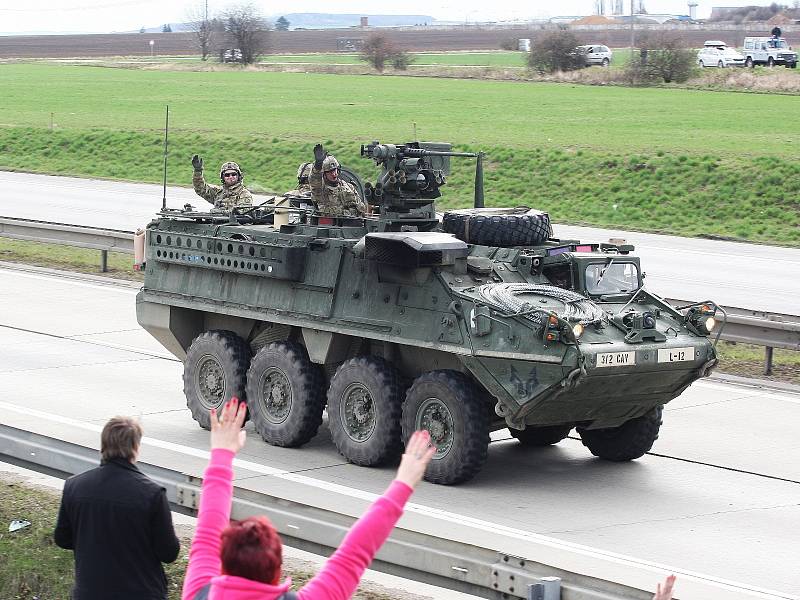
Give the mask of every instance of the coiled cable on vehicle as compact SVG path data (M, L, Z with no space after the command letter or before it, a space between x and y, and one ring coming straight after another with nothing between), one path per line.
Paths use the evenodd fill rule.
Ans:
M489 283L478 287L478 293L487 303L501 308L509 313L518 314L542 326L548 312L554 312L561 318L569 322L576 322L586 325L602 322L607 318L606 313L591 300L573 291L550 285L522 283ZM549 311L535 306L519 297L524 294L534 294L556 299L564 303L564 308L562 314L555 310Z

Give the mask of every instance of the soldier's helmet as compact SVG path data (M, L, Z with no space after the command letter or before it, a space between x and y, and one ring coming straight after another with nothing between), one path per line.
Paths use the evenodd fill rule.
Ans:
M301 164L298 169L297 174L298 184L303 185L308 184L310 175L312 168L312 163L307 162Z
M222 164L220 168L220 179L223 184L225 183L223 175L226 172L234 171L238 173L238 179L237 183L241 183L243 179L243 174L241 169L237 163L232 161L229 161Z
M330 155L324 159L322 166L322 171L326 172L341 168L337 159L334 156Z

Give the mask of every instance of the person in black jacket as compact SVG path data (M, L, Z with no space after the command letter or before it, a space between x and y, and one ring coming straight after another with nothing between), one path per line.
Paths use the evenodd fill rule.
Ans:
M101 435L101 466L69 478L65 484L54 534L55 543L62 548L73 550L75 558L75 582L72 594L72 600L167 600L167 582L162 564L177 560L180 547L173 525L165 490L142 473L136 466L142 434L140 424L130 417L114 417L105 425Z

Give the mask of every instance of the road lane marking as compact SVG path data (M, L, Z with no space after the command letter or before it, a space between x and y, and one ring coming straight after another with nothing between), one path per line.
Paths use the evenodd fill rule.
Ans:
M106 285L94 284L65 277L54 275L42 275L0 268L0 275L22 277L31 279L47 281L53 283L62 283L85 288L106 291L113 291L135 296L139 290L127 287L114 283L110 283Z

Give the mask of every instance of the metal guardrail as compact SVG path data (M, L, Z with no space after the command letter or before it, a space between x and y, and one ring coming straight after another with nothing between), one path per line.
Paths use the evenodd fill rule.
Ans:
M68 245L100 250L102 254L101 263L102 272L107 270L107 251L133 253L133 232L15 218L0 217L0 237ZM747 343L766 347L766 374L771 373L771 357L773 348L800 350L800 316L788 315L731 307L723 307L728 316L726 325L721 337L723 340ZM690 304L694 301L667 299L671 304L678 306Z
M112 251L133 254L133 232L35 220L18 218L0 217L0 237L4 237L21 240L73 246L101 251L101 271L106 273L108 252Z
M491 536L467 523L448 526L448 539L427 533L432 522L428 516L412 523L400 522L369 568L494 600L524 598L554 597L563 600L649 600L653 594L619 581L636 581L644 587L653 587L668 568L536 535L523 541L498 531ZM237 486L234 490L232 517L238 520L255 514L268 516L288 545L324 555L336 548L354 520L347 514ZM98 450L0 423L0 460L63 478L95 467L98 463ZM688 600L791 600L792 596L670 568L681 578L681 598ZM194 514L198 508L201 479L164 466L138 462L137 466L166 489L168 499L179 511ZM559 584L560 595L552 595L554 582ZM404 519L413 516L413 510L408 506ZM544 589L545 596L535 595Z

